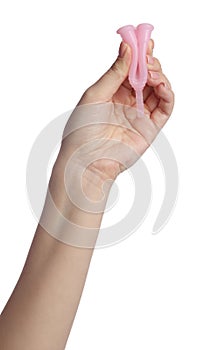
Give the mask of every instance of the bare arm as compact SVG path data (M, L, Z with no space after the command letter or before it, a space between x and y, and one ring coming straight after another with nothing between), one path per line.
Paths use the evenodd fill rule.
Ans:
M29 349L50 350L64 349L78 306L84 285L90 262L93 252L93 248L80 248L65 244L52 237L39 225L37 229L22 273L16 287L5 308L2 313L0 323L0 348L8 350L12 349L19 350ZM83 212L74 206L68 199L64 192L60 162L59 157L54 168L50 183L51 192L59 208L66 208L66 214L67 218L77 218L78 224L99 227L102 218L102 214L92 214ZM93 235L93 246L97 237L98 229L96 229L96 234ZM94 194L96 187L89 186Z
M71 116L67 126L68 131L78 124L78 130L66 135L62 143L61 149L53 170L49 186L50 192L54 202L62 216L54 215L49 205L48 197L43 211L42 220L38 226L23 270L19 280L10 298L1 315L0 322L0 339L1 349L10 350L59 350L64 349L79 303L102 218L103 212L112 182L121 171L138 159L144 152L168 119L172 111L174 103L174 96L169 82L163 73L158 60L153 58L149 60L148 69L155 74L149 74L147 84L144 90L144 104L146 117L142 118L135 118L136 105L134 106L136 99L127 79L131 57L131 50L122 43L119 58L107 73L83 95L79 105L91 104L91 109L80 109L76 115ZM76 205L67 195L65 185L65 171L68 163L70 172L68 179L69 188L77 199L82 198L78 195L81 184L76 180L78 174L82 172L82 168L86 169L82 177L82 185L85 195L92 201L92 210L86 210L85 203L81 202ZM84 121L92 117L93 107L93 102L100 102L93 114L96 125L86 126ZM101 202L100 211L96 212L102 193L102 186L107 179L112 180L104 191L104 198ZM69 244L71 236L80 243L84 240L83 244ZM148 52L151 58L154 42L150 42ZM98 123L98 116L101 123L104 116L106 123L102 124ZM110 106L112 114L106 114ZM66 218L67 224L61 222ZM124 108L124 105L135 108ZM55 231L55 235L51 235L51 231ZM72 162L68 161L74 156ZM49 228L41 222L48 224ZM114 125L116 119L118 124Z

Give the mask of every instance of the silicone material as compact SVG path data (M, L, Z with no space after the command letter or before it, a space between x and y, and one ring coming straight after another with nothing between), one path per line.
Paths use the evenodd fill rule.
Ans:
M132 60L129 73L129 81L131 85L134 89L136 93L136 98L137 108L140 113L144 115L143 90L145 85L147 81L147 71L146 54L149 41L151 37L151 33L154 28L151 24L144 23L137 26L136 28L132 25L128 25L120 28L116 32L121 35L123 41L127 43L131 47L132 51Z

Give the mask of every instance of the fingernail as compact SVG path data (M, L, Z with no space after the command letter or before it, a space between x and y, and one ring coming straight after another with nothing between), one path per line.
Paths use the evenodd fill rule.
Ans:
M147 56L147 62L149 65L153 65L154 63L154 58L152 56L148 55Z
M149 71L149 74L152 79L159 79L160 77L160 73L151 71Z
M127 51L128 47L128 45L124 42L122 42L120 46L119 55L119 57L123 58L125 55Z

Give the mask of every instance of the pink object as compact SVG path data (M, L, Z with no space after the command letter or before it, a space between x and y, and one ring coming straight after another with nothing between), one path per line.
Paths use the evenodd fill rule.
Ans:
M134 89L136 93L136 97L137 107L140 114L144 115L143 90L146 84L147 80L147 70L146 55L147 51L148 43L151 37L151 33L154 28L151 24L141 24L136 27L129 25L125 26L118 29L117 33L121 35L123 41L127 43L131 47L132 51L132 60L129 73L129 81L131 85Z

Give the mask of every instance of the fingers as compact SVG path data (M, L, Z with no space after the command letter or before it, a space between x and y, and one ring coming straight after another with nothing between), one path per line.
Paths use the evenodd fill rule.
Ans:
M154 89L147 99L145 103L145 108L149 111L150 115L150 117L159 128L162 128L163 126L170 116L172 112L174 105L174 94L170 87L163 82L161 82L158 86L154 88Z
M172 90L171 89L170 84L167 84L167 79L163 73L160 73L160 78L155 81L153 85L154 85L153 89L149 96L147 98L145 102L145 106L146 108L150 113L150 117L155 123L159 128L162 128L165 123L168 119L172 112L174 105L174 94Z
M144 92L145 105L146 109L150 112L150 116L152 120L156 123L158 127L162 127L171 114L173 109L174 103L174 94L171 88L171 84L167 78L164 74L160 63L158 59L152 56L150 48L147 52L147 61L148 75L147 84L146 88ZM151 49L151 42L150 47Z
M147 54L148 55L152 56L153 54L154 46L154 42L151 38L148 43Z
M159 83L163 80L171 89L171 85L169 81L165 75L163 74L161 65L158 59L149 55L147 55L147 61L148 75L148 79L147 84L153 87L159 85Z
M162 71L161 65L158 59L150 55L148 55L146 56L147 62L147 66L149 72L149 70L152 71Z
M147 85L148 85L154 88L158 86L159 84L163 82L166 85L171 89L171 85L169 81L166 76L165 76L161 70L155 70L157 71L152 70L148 70L148 74Z
M84 94L79 103L79 104L99 102L106 102L110 100L124 82L128 75L131 62L132 52L131 54L131 49L126 43L122 42L120 46L119 55L117 59L108 71L94 84L89 88L87 90ZM154 45L154 41L151 39L148 44L147 54L151 56L153 53ZM128 81L127 86L131 91L131 87Z
M102 102L106 102L110 100L117 91L128 75L131 62L131 49L126 43L122 42L120 46L119 55L117 59L108 71L93 85L86 91L83 97L79 103L85 103Z
M162 128L170 116L172 112L174 105L174 94L172 90L171 90L169 86L162 82L162 83L155 88L155 94L158 98L159 99L157 107L154 110L151 115L151 118L159 128Z

